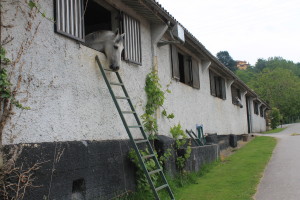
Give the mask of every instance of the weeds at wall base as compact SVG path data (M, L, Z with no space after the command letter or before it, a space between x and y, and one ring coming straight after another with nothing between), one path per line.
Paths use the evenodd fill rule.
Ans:
M189 172L185 171L182 173L177 174L175 177L173 177L166 175L166 177L171 188L174 193L176 193L179 189L193 184L197 184L197 180L198 178L203 176L209 172L214 167L220 164L222 162L218 160L218 161L213 162L208 164L204 164L198 172ZM155 199L152 193L152 191L138 190L134 192L131 191L127 193L114 199L119 200L142 200L140 199L147 200L151 200ZM159 192L159 194L162 200L167 199L169 199L169 196L166 191L163 190Z

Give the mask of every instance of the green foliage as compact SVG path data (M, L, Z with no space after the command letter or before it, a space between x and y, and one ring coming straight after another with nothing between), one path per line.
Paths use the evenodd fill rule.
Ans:
M279 126L280 124L281 119L282 121L282 115L281 117L279 109L275 108L272 108L271 115L271 127L272 129L276 129L278 125Z
M192 184L184 187L179 190L176 190L175 195L176 199L186 200L187 199L198 199L221 200L252 200L257 188L257 184L258 184L266 165L271 157L274 148L276 144L276 139L271 137L257 137L245 146L229 157L224 162L220 162L210 168L210 171L200 178L195 179L196 184Z
M153 135L157 134L158 128L157 121L155 115L157 109L164 106L163 105L165 100L165 93L169 93L171 92L168 88L170 84L167 87L166 91L163 91L162 88L161 84L159 82L159 78L156 70L152 70L146 77L145 90L147 97L147 103L145 107L145 113L140 117L142 118L144 127L146 132L148 132L150 136ZM164 109L161 114L169 119L173 119L174 117L174 113L168 114L166 110Z
M267 134L278 133L286 129L287 128L276 128L271 130L263 132L261 133L263 134Z
M247 84L252 80L254 79L256 74L253 70L252 68L248 68L245 70L237 70L235 73L241 80Z
M12 84L10 83L6 69L0 68L0 101L6 101L11 100L11 103L17 107L21 109L29 110L31 108L29 107L24 107L19 101L15 99L10 88ZM0 53L1 59L1 64L6 64L10 63L10 61L7 57L6 59L6 51L2 46L1 49Z
M222 51L218 52L216 56L217 56L218 60L222 63L229 69L234 72L235 71L237 70L236 63L236 61L234 61L227 51Z
M176 125L170 128L170 132L175 140L176 161L176 164L179 170L182 172L188 158L190 157L191 153L191 144L189 141L188 145L186 139L187 137L182 128L179 122L178 125ZM185 151L184 155L178 155L178 150L184 148L187 143L187 148L186 147Z
M10 88L11 84L8 79L7 72L5 69L0 69L0 95L1 101L6 99L10 99L11 97L11 92Z
M1 64L7 65L8 64L11 62L10 59L9 60L6 56L6 49L5 51L4 47L1 46L0 51L0 56Z
M137 168L136 174L137 178L136 180L137 182L137 190L145 195L145 199L150 198L148 199L154 198L152 192L152 191L142 167L140 164L138 157L134 149L131 149L129 152L129 156L130 160L134 163ZM157 169L154 159L147 159L145 163L146 167L148 171L152 171L156 169ZM161 181L159 175L160 174L152 174L151 177L154 184L154 185L158 185ZM149 151L147 150L143 150L145 151L140 150L141 155L149 155Z
M37 2L33 1L30 0L28 3L28 5L30 9L35 9L33 8L37 9L37 10L41 15L42 17L54 23L55 22L53 18L49 17L47 17L46 13L41 11L41 7Z
M261 98L269 102L272 107L278 108L285 118L296 116L300 116L300 79L293 73L289 69L277 68L272 70L267 68L255 76L255 80L252 80L249 84L252 89L257 93L258 93Z
M154 70L148 74L146 78L145 91L147 95L147 101L146 108L145 112L150 115L154 114L158 108L162 106L163 105L165 98L163 90L162 92L162 87L160 83L159 82L159 78L157 73L158 72Z
M283 116L283 120L285 123L290 121L290 119L295 119L299 118L300 114L300 72L300 63L295 64L291 61L286 60L280 57L273 57L266 60L264 59L258 59L255 66L244 71L240 70L236 71L236 75L240 78L263 99L269 103L271 107L275 107L279 109Z

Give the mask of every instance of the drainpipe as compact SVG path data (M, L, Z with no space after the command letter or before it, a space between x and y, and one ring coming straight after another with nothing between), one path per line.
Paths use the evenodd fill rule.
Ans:
M157 45L160 40L168 29L168 25L166 24L151 24L151 44L152 58L152 62L153 70L159 71L158 67L157 50ZM160 109L157 109L156 112L156 118L157 120L160 116Z

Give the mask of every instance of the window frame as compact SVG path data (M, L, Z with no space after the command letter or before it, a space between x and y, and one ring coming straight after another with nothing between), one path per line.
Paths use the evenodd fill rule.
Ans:
M85 42L85 23L84 8L85 10L84 0L64 1L66 0L54 0L54 14L56 23L54 25L54 32L83 43ZM118 23L122 33L126 30L125 24L123 16L126 15L126 17L137 23L133 26L135 26L137 31L136 35L131 36L131 38L136 44L129 43L131 47L128 47L128 38L131 34L127 33L125 34L124 49L124 53L122 57L123 60L132 63L139 65L142 65L142 55L141 32L141 25L140 21L116 8L120 14L120 19ZM136 47L138 49L137 54L134 58L139 58L136 60L126 57L126 48L130 48L128 52L133 52ZM78 28L79 36L77 36L70 31L71 27ZM80 4L82 6L70 6L73 5L73 2ZM104 5L98 4L103 7L106 8ZM67 20L66 16L70 16ZM75 24L76 21L79 24ZM73 32L77 32L74 29ZM114 5L109 5L112 6Z
M262 104L260 107L260 116L263 117L264 117L264 112L265 114L264 110L264 106Z
M258 107L259 103L257 101L253 101L254 114L259 115L259 108Z
M231 89L232 103L234 105L239 106L238 103L238 101L236 99L237 96L241 102L241 90L235 86L233 85L231 85Z
M63 30L64 28L66 29L70 29L70 27L67 27L67 22L66 16L71 10L74 15L75 15L75 11L71 9L65 9L68 7L67 4L70 1L59 0L55 0L54 3L54 14L55 18L54 29L55 32L75 40L77 41L84 42L85 40L84 15L84 9L83 0L74 0L79 3L77 7L78 9L79 20L77 15L75 18L76 21L76 18L78 23L77 26L82 26L80 31L80 27L78 27L78 36L72 34L67 30ZM67 13L63 13L59 11L63 10L68 11ZM76 28L76 24L73 24L74 27ZM60 25L66 27L60 27ZM72 26L72 25L71 23L70 26ZM80 4L80 9L79 7Z
M226 79L219 75L214 72L215 71L209 70L210 88L210 92L212 96L225 100L226 100Z
M121 19L120 23L121 33L125 33L124 46L124 52L122 57L125 61L133 63L138 65L142 65L142 54L141 35L141 25L140 21L128 14L123 12L120 12ZM132 30L133 32L133 27L135 27L136 33L135 31L134 36L129 37L129 33L125 31L128 30ZM125 19L131 20L129 21L131 22L127 21L128 24L131 23L130 26L125 27ZM133 46L137 48L136 52L134 52L134 50ZM136 36L137 34L137 37L133 37ZM139 26L137 27L134 26ZM131 46L131 51L130 49ZM135 54L133 55L130 54Z
M200 70L198 61L195 59L190 55L184 52L179 49L174 45L171 44L170 47L171 60L172 76L175 80L184 84L192 87L196 89L200 89ZM183 58L181 63L179 57L180 54Z

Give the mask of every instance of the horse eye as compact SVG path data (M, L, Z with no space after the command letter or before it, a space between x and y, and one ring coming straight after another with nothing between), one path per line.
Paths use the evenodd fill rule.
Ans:
M118 46L114 45L114 49L118 49Z

